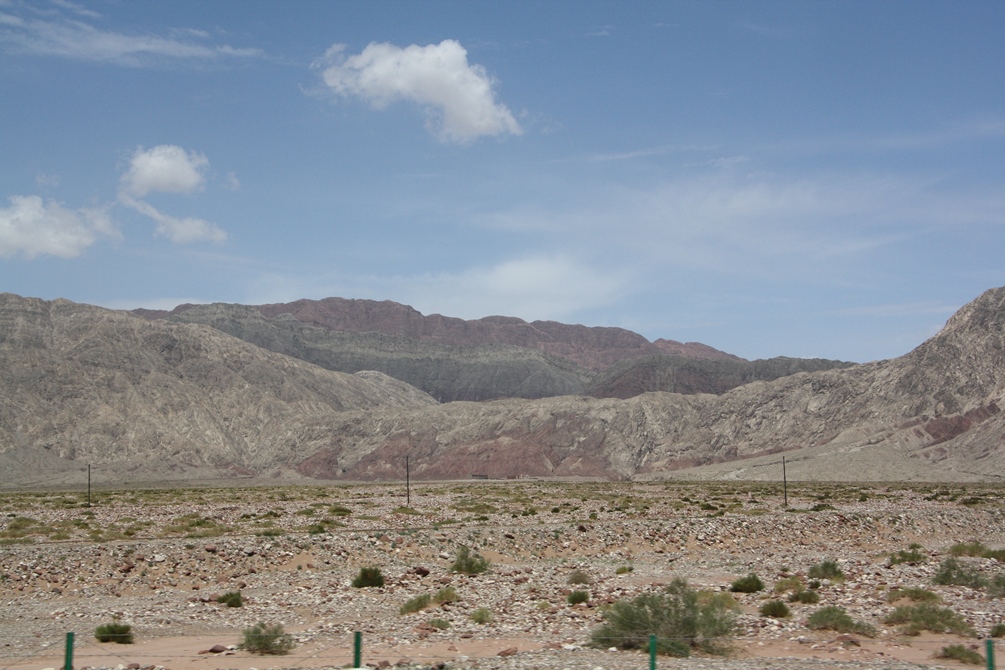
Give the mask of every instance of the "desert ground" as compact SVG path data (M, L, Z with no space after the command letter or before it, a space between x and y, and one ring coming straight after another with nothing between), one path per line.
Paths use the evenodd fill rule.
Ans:
M354 633L361 632L363 665L417 668L649 668L648 653L590 644L613 604L664 591L678 577L704 598L735 606L735 630L718 641L719 653L693 648L690 658L658 656L657 668L860 668L975 667L938 654L953 644L984 654L986 639L1005 617L1005 493L1002 488L952 484L901 485L659 482L559 482L518 480L473 482L149 488L92 490L73 489L0 492L0 669L23 670L63 667L66 633L74 632L75 668L320 668L352 665ZM915 602L895 594L932 592L937 608L958 614L956 632L909 630L889 617ZM259 623L282 626L294 643L286 655L260 655L240 648L245 630ZM813 613L832 606L841 607L860 628L849 632L814 626ZM98 643L95 628L113 621L131 626L134 644ZM488 560L488 570L471 576L451 570L464 547ZM952 557L971 586L933 583ZM380 569L384 586L356 588L351 584L365 566ZM754 573L764 589L735 593L733 584ZM789 617L761 615L765 602L786 602ZM216 597L240 591L244 606L227 607ZM839 568L840 576L813 578L823 564ZM574 590L586 592L585 602L569 604ZM794 594L807 591L817 594L801 603Z

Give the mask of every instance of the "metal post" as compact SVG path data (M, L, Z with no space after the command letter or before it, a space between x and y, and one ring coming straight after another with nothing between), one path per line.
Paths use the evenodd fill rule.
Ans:
M91 506L91 466L92 465L88 464L88 478L87 501L87 507L90 508Z
M784 506L786 509L788 505L787 498L787 480L785 459L784 455L782 459L783 471L783 482L784 502Z
M362 635L360 631L356 631L354 634L354 645L353 668L361 668L361 641Z
M64 669L65 670L73 670L73 657L74 635L73 631L66 634Z
M986 664L987 670L995 670L994 647L994 643L993 639L989 638L986 641Z
M410 479L409 460L409 456L406 456L406 506L410 507Z
M656 670L657 639L657 637L655 634L651 634L649 638L649 666L650 670Z

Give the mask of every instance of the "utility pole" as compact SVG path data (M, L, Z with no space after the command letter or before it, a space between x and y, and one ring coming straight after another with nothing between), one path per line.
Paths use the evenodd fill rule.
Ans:
M410 507L410 477L409 460L409 456L406 455L406 506Z
M782 459L783 471L783 481L784 503L784 507L786 508L788 507L787 496L787 483L786 468L785 459L784 455Z

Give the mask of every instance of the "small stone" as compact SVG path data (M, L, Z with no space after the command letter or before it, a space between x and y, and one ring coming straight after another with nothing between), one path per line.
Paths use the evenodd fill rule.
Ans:
M510 647L498 652L497 656L503 657L507 657L515 655L518 651L518 647Z

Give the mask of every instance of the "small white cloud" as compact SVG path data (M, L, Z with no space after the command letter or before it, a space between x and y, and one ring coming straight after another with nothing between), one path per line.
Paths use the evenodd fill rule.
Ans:
M194 152L186 152L183 148L172 145L160 145L148 150L137 148L130 162L129 170L122 178L123 185L131 195L142 197L151 192L182 193L191 193L202 187L204 179L203 173L210 163L204 155Z
M322 73L323 80L338 95L345 97L357 96L379 110L398 100L412 101L423 107L430 116L427 126L444 141L468 143L482 136L497 136L507 133L519 135L522 129L508 108L496 102L493 87L494 82L482 66L469 64L466 50L455 40L445 40L437 45L398 47L388 43L371 43L359 54L345 57L345 45L334 45L326 54L321 65L327 65Z
M225 241L228 237L227 233L217 226L202 219L191 217L174 217L163 213L144 201L134 199L122 193L119 200L124 204L147 216L157 222L155 233L167 237L174 243L188 243L205 240L219 243Z
M43 254L66 258L77 257L96 240L98 233L118 237L118 232L104 210L90 209L75 211L65 208L53 201L44 202L40 196L10 196L11 207L0 209L0 257L9 258L19 253L29 260Z

